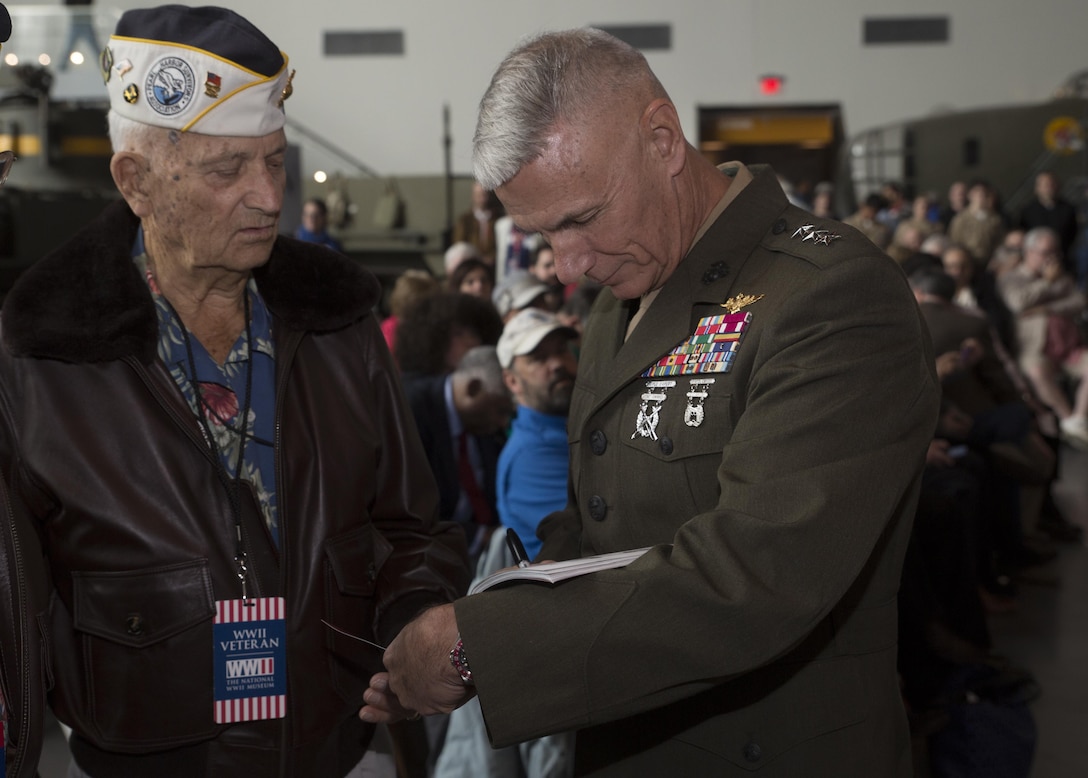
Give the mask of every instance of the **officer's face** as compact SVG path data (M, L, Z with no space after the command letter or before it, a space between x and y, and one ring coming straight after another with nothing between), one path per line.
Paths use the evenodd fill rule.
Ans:
M619 299L635 298L663 285L687 249L681 245L680 216L673 179L653 145L652 137L634 111L587 120L583 126L559 125L548 139L543 153L496 191L514 222L528 232L541 232L553 249L557 276L565 285L579 281L583 276L609 287Z
M189 133L164 135L150 161L147 205L139 212L147 233L149 254L158 262L172 262L191 271L210 269L247 272L267 261L276 237L286 180L284 166L285 136L282 130L262 137L250 138L220 137Z

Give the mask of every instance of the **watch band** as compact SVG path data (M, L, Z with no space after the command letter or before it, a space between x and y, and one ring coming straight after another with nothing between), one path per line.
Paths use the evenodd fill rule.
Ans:
M449 657L450 662L459 675L462 681L466 685L473 685L473 673L469 666L462 639L459 635L453 648L450 650Z

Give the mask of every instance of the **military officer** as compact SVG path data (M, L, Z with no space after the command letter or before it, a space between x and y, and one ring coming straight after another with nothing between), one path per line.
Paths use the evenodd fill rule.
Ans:
M481 104L474 146L475 178L496 192L519 227L539 233L554 247L559 280L569 283L583 276L605 285L586 333L570 415L571 468L569 506L543 521L539 559L566 559L650 545L650 550L633 564L547 586L523 584L490 590L427 611L406 627L384 655L388 673L374 676L362 717L382 721L394 702L425 713L447 711L476 693L496 747L561 730L577 730L577 774L611 776L709 775L910 776L909 739L896 681L896 594L926 449L934 428L939 396L925 329L900 269L857 231L790 206L772 170L733 165L719 171L685 140L674 105L640 53L600 31L584 29L543 35L516 48L499 67Z

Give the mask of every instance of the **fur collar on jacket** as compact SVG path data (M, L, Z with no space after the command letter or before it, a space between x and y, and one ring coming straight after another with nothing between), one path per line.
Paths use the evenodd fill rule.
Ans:
M57 359L74 363L107 361L133 355L146 364L155 358L159 327L152 299L130 256L139 221L123 201L108 206L104 213L69 242L27 269L7 296L2 310L3 342L13 355ZM290 327L305 331L327 331L339 329L368 314L379 299L380 285L364 267L324 248L281 236L276 240L270 260L253 273L269 310Z

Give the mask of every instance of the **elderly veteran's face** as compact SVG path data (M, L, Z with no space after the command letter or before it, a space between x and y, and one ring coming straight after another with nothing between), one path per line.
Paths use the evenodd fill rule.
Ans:
M180 262L191 270L219 268L228 271L247 272L267 261L277 234L286 181L284 162L286 145L285 133L281 130L262 137L220 137L189 133L169 135L152 163L149 214L143 217L150 248L157 261Z
M565 284L577 282L583 275L612 289L619 299L635 298L663 285L682 257L684 249L680 244L679 213L672 175L654 145L652 135L635 114L625 111L618 117L601 116L580 126L562 125L554 129L541 156L523 167L511 180L497 189L497 194L515 223L528 232L541 232L553 249L557 277Z

